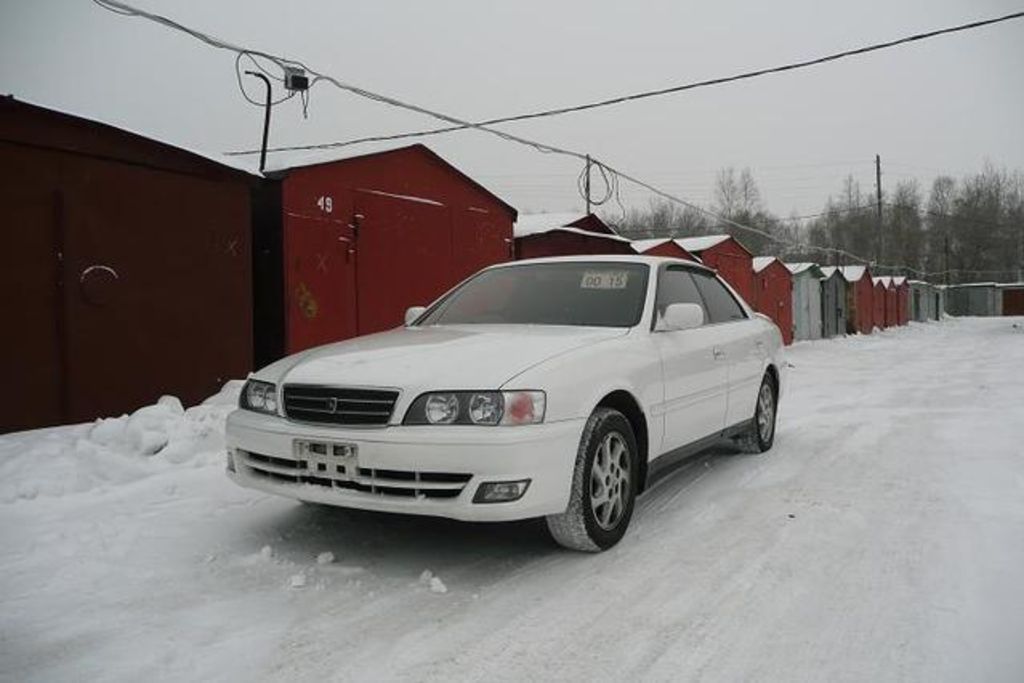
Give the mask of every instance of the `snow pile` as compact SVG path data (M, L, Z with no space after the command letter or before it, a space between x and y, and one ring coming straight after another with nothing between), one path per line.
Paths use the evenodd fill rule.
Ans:
M188 464L199 466L220 463L224 447L224 424L226 416L236 407L242 381L227 382L219 393L187 411L175 396L163 396L155 404L138 409L130 415L98 420L94 423L34 431L7 437L0 442L0 503L43 496L60 496L138 480L172 467Z
M432 593L442 594L447 593L448 590L441 578L433 574L428 568L422 572L419 579L420 584L427 586Z

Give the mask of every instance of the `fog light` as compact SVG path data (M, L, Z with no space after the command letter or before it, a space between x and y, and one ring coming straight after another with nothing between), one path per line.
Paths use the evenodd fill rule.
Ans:
M525 493L531 481L527 480L500 482L487 482L480 485L473 499L473 503L486 503L509 502L520 499Z

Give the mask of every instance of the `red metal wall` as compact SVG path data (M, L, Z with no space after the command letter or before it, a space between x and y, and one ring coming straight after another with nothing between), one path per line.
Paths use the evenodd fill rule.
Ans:
M754 286L754 277L752 263L752 255L734 239L730 238L697 254L704 264L714 269L749 303L754 304L756 294Z
M755 310L769 316L780 329L785 345L793 343L792 279L790 271L780 262L776 260L759 272L754 273L755 301L754 306Z
M598 236L592 237L582 234L557 230L516 238L515 243L516 259L523 259L570 255L603 254L636 254L629 242L604 238Z
M890 279L890 284L886 287L885 296L885 322L887 328L899 325L899 310L898 312L899 299L896 287Z
M847 290L849 312L848 325L850 333L857 332L864 334L871 334L874 324L874 287L870 272L866 270L861 279L849 284Z
M252 350L249 177L178 149L90 121L8 100L0 100L0 204L4 211L4 248L9 257L0 279L7 333L0 335L0 368L10 400L0 412L0 432L86 420L129 412L169 392L192 404L216 392L226 380L244 376L251 368Z
M1024 288L1015 288L1007 288L1003 290L1003 316L1019 316L1024 315Z
M872 322L873 326L879 329L883 329L887 327L886 322L886 303L887 289L880 281L873 283L873 302L872 311L873 309Z
M288 353L401 325L408 306L428 304L456 283L484 266L511 259L514 210L461 174L420 144L397 150L289 170L282 180L285 346Z

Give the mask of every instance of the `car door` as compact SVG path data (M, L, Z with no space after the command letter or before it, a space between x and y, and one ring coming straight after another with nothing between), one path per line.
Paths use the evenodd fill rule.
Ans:
M694 272L693 278L706 304L709 318L709 326L716 330L715 344L728 369L728 396L723 426L730 427L753 417L757 393L759 389L764 360L768 352L761 334L762 322L755 318L750 318L733 295L718 278L709 273Z
M699 328L677 331L653 331L651 336L661 360L664 383L664 434L661 452L665 453L718 433L723 429L727 402L728 367L720 350L716 355L719 333L714 325L707 324L708 314L704 301L687 267L670 265L660 268L655 306L655 324L667 305L675 303L692 303L700 305L705 311L706 324Z

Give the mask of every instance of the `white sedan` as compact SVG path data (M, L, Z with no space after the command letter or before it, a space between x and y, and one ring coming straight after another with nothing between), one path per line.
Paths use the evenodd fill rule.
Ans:
M227 424L228 475L240 485L310 502L381 511L441 516L472 521L495 521L545 517L553 538L569 548L598 552L619 542L629 524L636 496L669 467L723 439L732 438L747 452L763 452L772 446L782 378L781 335L771 320L756 313L707 267L679 260L640 256L586 256L517 261L481 270L426 308L409 309L405 327L312 349L283 359L251 375Z

